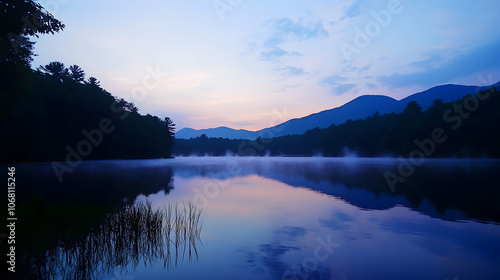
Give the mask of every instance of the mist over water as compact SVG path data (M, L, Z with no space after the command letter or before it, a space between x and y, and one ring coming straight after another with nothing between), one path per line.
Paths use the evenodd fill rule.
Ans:
M133 209L129 206L149 202L153 211L159 210L167 216L169 205L192 205L202 210L199 219L199 242L190 247L193 258L175 264L173 257L167 268L163 263L168 252L167 245L148 239L146 234L140 242L133 241L133 232L124 231L123 236L131 235L131 244L154 244L156 252L163 252L163 260L147 254L146 264L137 265L133 255L122 263L126 268L119 277L142 279L232 279L238 274L243 279L284 279L299 275L314 279L374 279L453 279L456 275L461 279L493 279L500 271L496 264L500 261L500 204L496 200L500 195L495 183L499 180L500 160L427 159L391 191L384 176L385 171L397 173L402 161L398 158L369 158L355 157L352 151L346 150L346 156L337 158L317 157L178 157L174 159L144 160L119 160L84 162L59 185L48 163L20 164L19 207L27 210L22 216L24 223L19 236L20 243L26 238L21 233L35 233L48 238L43 244L44 252L53 253L62 239L78 249L89 232L97 232L93 236L106 236L107 232L92 229L106 229L107 217L121 217L120 209ZM54 206L51 218L60 221L55 229L42 225L51 223L38 216L39 222L33 223L35 210L46 202ZM112 267L113 260L104 258L94 261L108 264L103 279L115 279L117 270ZM66 222L69 206L74 204L75 213L88 213L84 223L73 216L74 223ZM331 244L331 250L325 251L325 259L315 259L315 252L320 244ZM31 250L18 253L34 256L40 254L42 249L26 245ZM68 266L58 270L70 274L79 266ZM73 226L71 240L63 235ZM127 215L127 223L133 225L133 215ZM312 266L303 260L314 261L318 265ZM129 256L125 250L121 256Z

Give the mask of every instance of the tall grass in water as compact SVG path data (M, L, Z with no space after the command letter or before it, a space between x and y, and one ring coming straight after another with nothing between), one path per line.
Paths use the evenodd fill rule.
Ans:
M184 261L186 251L187 251L189 261L192 261L193 253L198 259L198 253L196 247L196 243L201 242L200 235L201 235L202 223L200 223L200 217L203 210L196 206L196 204L190 202L187 205L183 202L182 204L176 203L175 206L171 204L164 206L164 213L166 213L164 231L165 229L165 235L168 240L167 247L167 258L165 258L164 266L168 268L171 264L171 259L174 255L175 266L177 265L179 260ZM173 246L174 253L171 252L171 246ZM182 257L180 254L182 251Z
M129 205L115 213L109 213L101 224L93 227L76 238L57 240L56 246L47 246L42 250L26 252L24 259L32 272L28 276L35 279L100 279L104 274L125 276L128 268L136 268L139 264L152 265L159 261L163 261L164 266L168 269L172 266L184 261L186 251L188 255L188 260L192 262L192 256L199 257L196 247L200 239L202 225L200 221L202 209L192 203L170 204L158 209L154 210L149 202Z

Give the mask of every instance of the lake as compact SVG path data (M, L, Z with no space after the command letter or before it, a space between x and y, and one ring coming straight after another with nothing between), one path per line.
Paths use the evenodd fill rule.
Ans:
M16 164L16 257L19 276L53 279L202 279L477 279L500 279L500 193L498 181L500 177L500 160L427 159L417 165L406 165L399 159L387 158L187 157L173 159L94 161L83 162L59 182L49 163ZM397 180L388 182L387 175L392 174Z

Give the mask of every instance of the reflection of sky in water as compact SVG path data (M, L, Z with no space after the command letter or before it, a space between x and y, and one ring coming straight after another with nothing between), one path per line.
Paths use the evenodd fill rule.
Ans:
M456 279L495 279L500 273L500 239L498 225L472 222L452 222L430 217L403 206L398 206L385 210L363 210L336 197L323 194L304 188L290 186L282 182L253 174L223 179L212 179L225 177L204 173L204 178L184 170L179 177L174 170L174 189L168 196L162 192L146 197L156 207L178 201L191 201L204 186L215 183L221 186L219 193L210 199L203 212L202 246L198 247L199 259L190 263L186 261L167 272L159 265L129 272L127 278L172 279ZM316 253L326 254L327 250L334 250L324 261L314 257ZM320 246L326 242L338 244L338 248L325 249ZM319 265L314 270L308 269L315 264ZM138 200L146 199L142 195Z
M67 174L63 183L57 183L50 163L25 164L19 165L19 198L42 197L37 203L19 200L20 209L33 209L34 215L25 215L37 220L40 201L55 206L54 211L63 217L67 207L74 201L92 205L90 218L101 219L100 212L94 213L94 208L113 213L125 205L124 201L150 200L156 208L170 203L194 201L205 205L202 218L201 244L197 245L199 258L190 262L186 253L183 262L165 269L161 258L149 257L146 266L141 262L138 267L117 272L111 279L457 279L498 279L500 272L500 225L491 222L500 222L500 194L497 184L500 174L500 160L428 160L391 193L383 175L385 171L397 172L399 159L325 158L208 158L182 158L158 160L124 160L84 162L71 173ZM39 229L34 227L22 232L51 233L51 226ZM65 226L61 223L54 238L64 238ZM208 199L203 199L200 194L209 190ZM125 249L120 256L131 257ZM117 260L105 259L113 266ZM81 241L88 243L83 233ZM52 248L48 241L44 248ZM478 223L479 219L490 223Z

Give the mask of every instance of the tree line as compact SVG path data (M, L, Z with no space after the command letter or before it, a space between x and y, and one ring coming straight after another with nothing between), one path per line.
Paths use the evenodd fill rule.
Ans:
M61 62L55 61L35 69L30 68L34 54L31 36L58 32L64 29L65 25L56 19L38 3L28 0L0 1L0 70L0 130L2 134L0 141L0 161L5 162L65 160L71 149L76 150L83 141L93 142L92 151L88 154L89 146L81 146L86 159L143 158L171 157L175 128L173 121L167 117L163 119L149 114L141 115L135 104L114 96L101 87L99 81L94 77L85 78L85 71L77 65L66 66ZM104 121L107 125L107 133L97 132Z
M322 129L316 128L309 130L302 135L291 135L273 138L259 138L253 141L245 140L233 140L221 138L210 138L205 135L196 138L186 139L176 139L174 154L182 156L199 155L223 156L227 155L250 156L311 156L320 155L334 157L345 156L351 154L364 157L389 156L418 157L500 157L500 130L500 96L498 90L493 87L485 91L479 92L474 96L469 95L455 102L444 103L439 99L434 101L433 105L424 112L416 101L409 102L403 112L381 115L377 113L362 120L349 120L345 123L338 125L333 124L328 128Z

